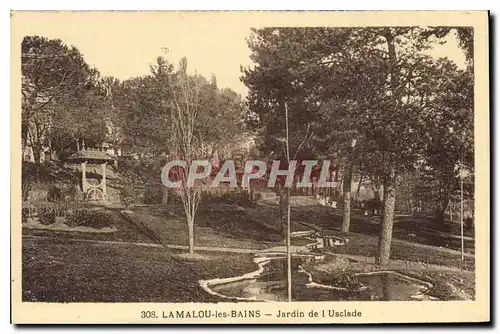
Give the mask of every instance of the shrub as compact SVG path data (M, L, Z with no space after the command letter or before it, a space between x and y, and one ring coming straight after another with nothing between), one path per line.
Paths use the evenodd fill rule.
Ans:
M80 210L76 210L68 212L66 216L65 223L67 225L70 227L75 227L81 225L84 220L84 214L85 210L81 209Z
M22 224L27 223L27 219L30 218L34 218L32 217L36 214L37 210L36 206L28 202L23 202L22 207Z
M141 202L140 201L140 197L138 193L132 185L128 184L124 185L120 191L120 200L123 205L127 208L132 204Z
M162 204L163 198L163 194L162 187L157 186L153 185L150 185L145 187L144 200L144 204Z
M73 211L66 216L66 225L71 226L69 227L84 226L99 229L113 226L113 216L107 212L83 209Z
M168 190L167 200L166 203L173 204L182 204L182 199L181 195L179 191L176 191Z
M48 190L46 185L40 182L36 182L34 181L29 185L29 190L26 194L26 201L35 202L46 201L48 196Z
M77 187L72 184L68 184L66 185L61 190L61 196L63 201L70 203L77 202L81 202L83 199L83 193L78 191L78 187Z
M473 218L469 216L470 217L465 218L464 220L465 228L468 230L472 230L474 227L474 222Z
M22 210L22 224L26 224L27 223L27 219L28 219L30 215L30 211L28 207L23 207Z
M60 202L63 196L60 188L52 184L52 187L51 185L48 191L47 198L47 200L50 202Z
M254 204L254 201L257 201L259 199L252 200L249 191L229 191L218 194L214 193L203 193L203 201L206 203L216 203L233 204L243 206L248 206Z
M27 201L29 197L30 192L33 186L33 181L31 178L22 176L22 199L23 201Z
M56 217L61 216L65 216L67 212L72 210L75 209L82 208L80 207L82 206L75 202L60 202L56 203L44 202L40 202L33 205L35 206L35 210L39 215L41 211L50 211L54 213Z
M358 206L359 204L360 208L371 212L372 215L380 214L383 208L383 204L379 199L375 198L371 198L371 199L363 201L359 201ZM342 204L343 200L338 203L338 208L342 207L343 203Z
M43 207L45 208L38 208L38 216L40 224L45 225L50 225L55 223L56 214L56 210L53 208Z

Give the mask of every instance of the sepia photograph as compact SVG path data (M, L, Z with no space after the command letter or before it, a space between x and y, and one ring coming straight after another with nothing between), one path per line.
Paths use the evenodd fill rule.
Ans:
M12 199L13 304L21 322L74 321L105 321L108 306L110 322L194 323L199 322L241 323L258 322L395 322L427 317L429 321L461 321L468 317L452 311L454 306L476 321L489 319L489 204L488 12L385 12L328 13L268 12L48 12L12 12L13 139L12 182L17 184ZM136 306L125 315L111 314L111 307ZM407 315L394 317L382 307L392 307ZM448 310L448 318L437 315Z

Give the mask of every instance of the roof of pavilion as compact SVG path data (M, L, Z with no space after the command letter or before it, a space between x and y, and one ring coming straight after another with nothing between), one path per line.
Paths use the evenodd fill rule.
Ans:
M67 160L71 161L72 160L91 160L110 161L114 161L115 159L105 152L97 150L93 150L85 149L77 152L68 157Z

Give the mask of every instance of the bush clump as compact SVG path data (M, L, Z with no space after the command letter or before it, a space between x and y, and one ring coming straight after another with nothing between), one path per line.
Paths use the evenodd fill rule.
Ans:
M333 278L334 283L335 281L335 286L345 288L349 291L354 291L358 290L361 286L357 278L354 274L347 272L340 272L342 273L337 273Z
M245 190L246 191L232 191L224 192L219 194L213 193L204 193L203 196L202 201L206 203L216 203L233 204L243 206L250 206L256 203L260 198L261 200L261 195L258 193L255 194Z
M120 191L120 201L125 208L127 208L132 204L140 203L141 201L140 195L139 195L137 190L131 185L127 184L128 185L124 185Z
M65 224L71 227L82 226L98 229L109 227L113 227L113 216L107 212L99 211L84 209L79 209L67 214Z
M63 198L63 195L61 189L55 185L51 185L48 191L47 197L47 201L51 202L56 203L60 202Z
M25 207L23 204L22 211L22 224L26 224L28 222L28 218L32 218L33 214L32 213L32 208L26 205Z
M38 216L40 224L45 225L50 225L55 223L56 221L56 210L53 208L38 208Z
M144 204L162 204L163 198L163 192L161 187L155 186L147 186L145 189L144 198L143 200Z

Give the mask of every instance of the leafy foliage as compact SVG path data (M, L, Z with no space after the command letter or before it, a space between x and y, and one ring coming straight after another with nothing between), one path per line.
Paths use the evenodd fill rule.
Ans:
M133 184L125 184L120 190L120 200L123 205L127 208L132 204L136 204L141 203L141 200L140 195L138 191L134 186Z
M75 210L66 216L65 224L71 227L82 226L98 229L109 227L113 227L113 216L107 212L101 211L92 210L84 209L78 209L80 210Z
M81 106L79 109L87 109L89 94L93 89L99 73L86 63L77 48L67 46L59 39L49 39L37 36L28 36L23 39L21 47L22 93L22 134L25 145L29 145L33 150L35 162L39 163L42 149L49 137L49 133L53 133L55 139L60 141L61 133L56 134L56 128L55 124L69 118L75 126L62 127L63 131L80 128L78 120L84 120L81 116L74 118L63 114Z
M47 207L43 207L38 209L38 216L40 224L45 225L50 225L55 223L56 215L56 210L53 208Z
M438 206L446 209L446 197L452 192L457 165L472 161L473 152L472 129L473 84L471 66L463 71L447 59L435 59L426 54L435 41L429 37L444 38L452 29L409 27L384 27L380 28L267 28L254 30L249 42L254 67L244 68L242 80L250 90L248 122L258 129L262 151L283 156L284 108L285 102L289 105L292 155L308 151L313 156L327 157L343 164L355 165L360 173L384 186L383 226L381 236L384 262L388 259L396 190L396 176L425 169L434 171L433 176L438 182L432 188L440 191ZM464 28L456 28L459 43L470 58L472 32ZM356 138L355 148L352 142Z

